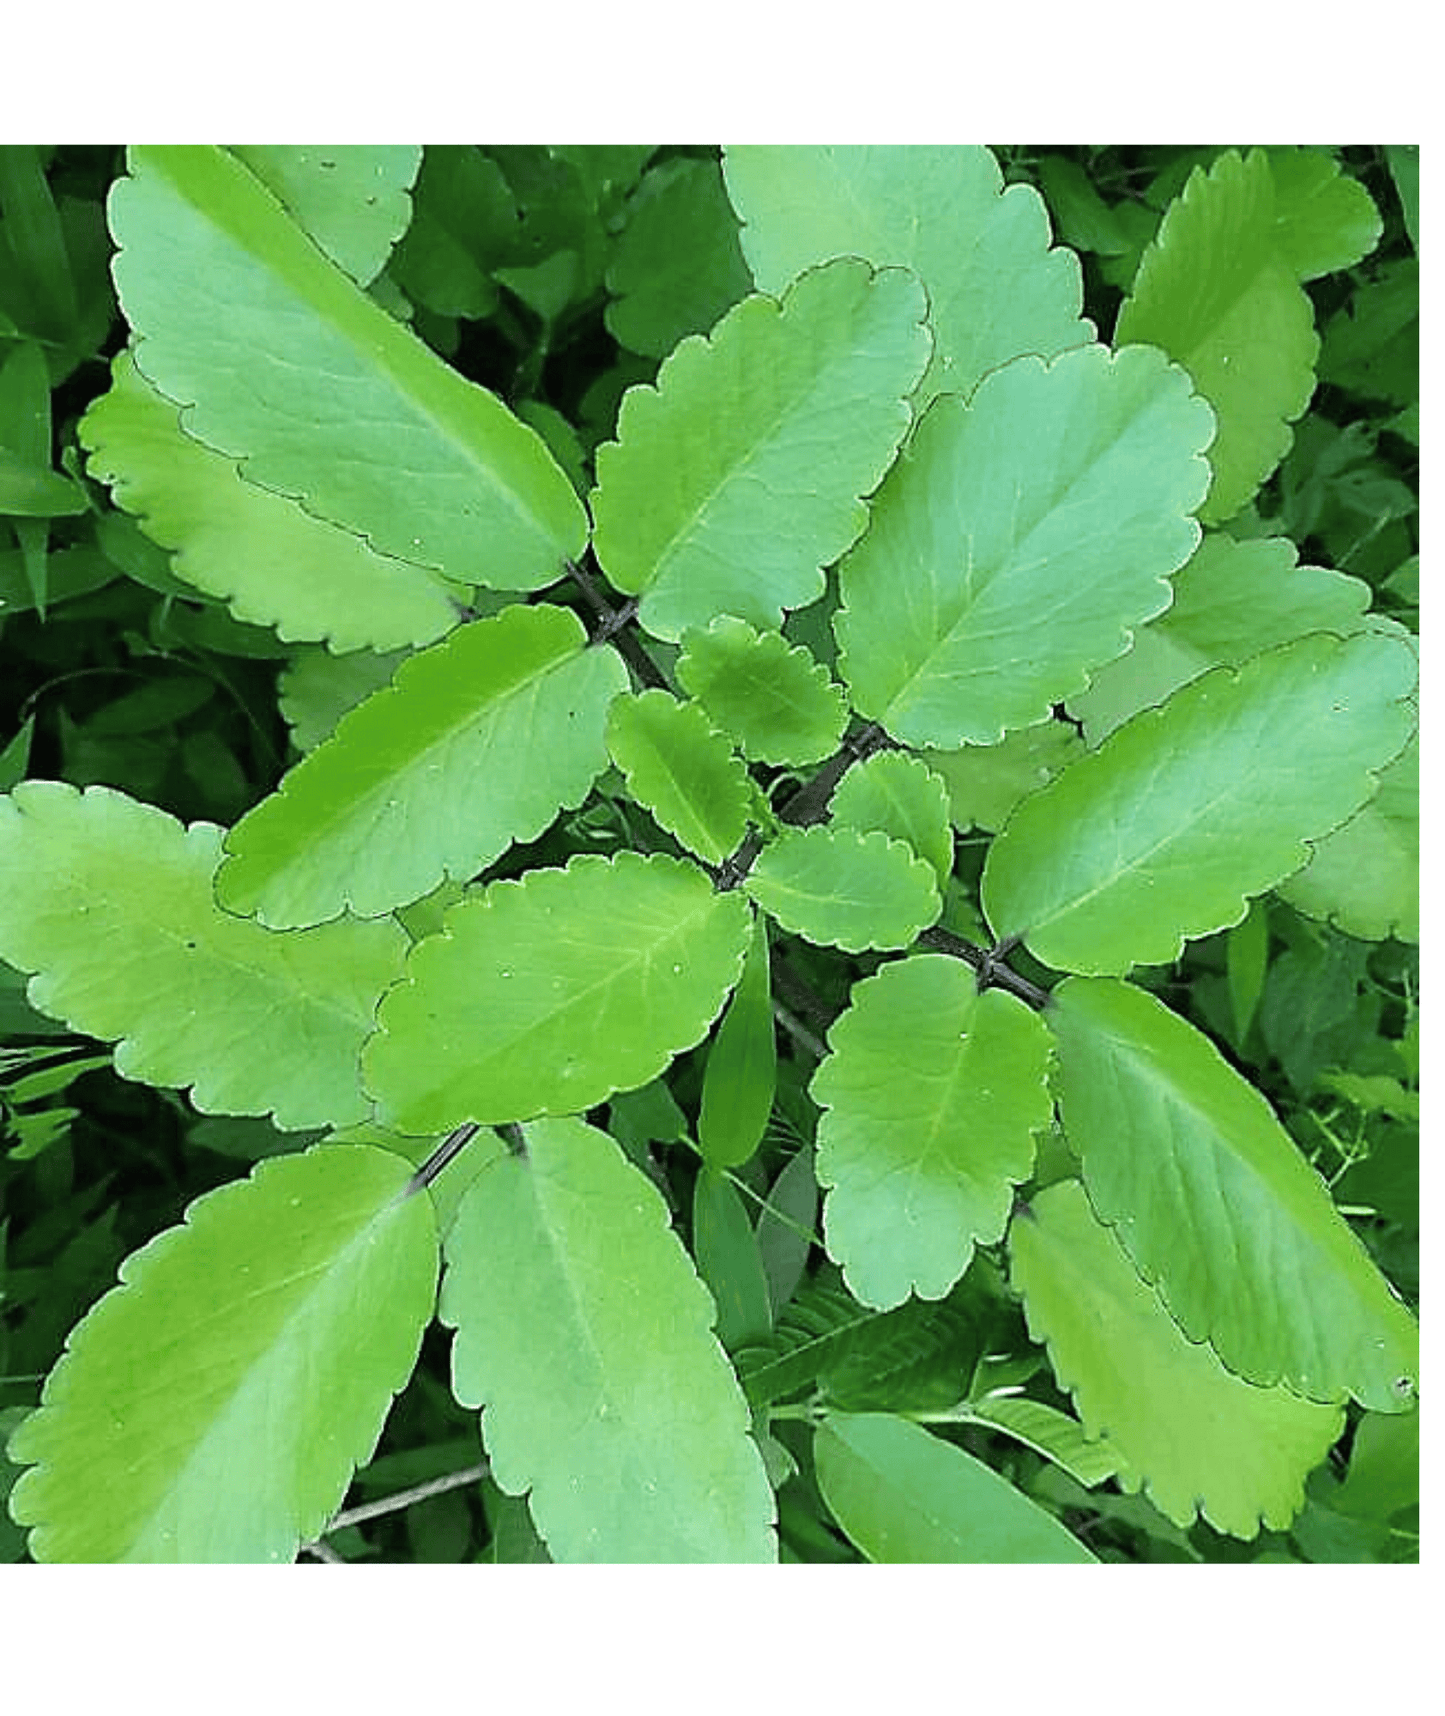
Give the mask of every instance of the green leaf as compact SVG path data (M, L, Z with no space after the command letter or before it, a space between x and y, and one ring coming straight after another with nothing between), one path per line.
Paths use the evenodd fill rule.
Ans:
M411 188L421 165L422 149L414 145L351 145L330 148L265 145L238 146L230 150L276 197L299 226L360 286L365 286L381 271L396 241L406 231L412 216Z
M936 920L942 907L931 870L902 842L877 831L861 835L852 830L819 826L786 830L763 850L743 884L748 894L784 927L820 946L837 946L850 952L907 947L921 931Z
M245 479L298 500L307 511L369 538L375 551L440 571L459 583L529 591L553 582L586 540L585 514L567 479L538 438L492 395L451 369L330 262L240 160L211 146L134 147L110 198L117 292L136 335L135 360L140 373L183 409L183 430L241 465Z
M953 871L953 843L946 786L922 759L899 752L881 752L855 763L844 776L829 802L831 824L865 833L875 829L904 842L933 869L941 894Z
M624 852L611 859L584 854L560 870L534 870L521 880L495 882L449 911L443 934L416 944L408 958L404 980L385 996L363 1056L363 1071L384 1122L405 1133L441 1133L468 1119L487 1124L582 1112L616 1091L642 1086L705 1034L740 972L750 933L747 905L737 893L715 893L703 871L683 860Z
M525 1155L510 1156L500 1146L467 1195L447 1236L441 1319L457 1331L452 1362L454 1392L463 1405L482 1407L482 1433L496 1482L509 1494L528 1492L532 1516L555 1561L631 1563L770 1561L775 1559L772 1494L749 1425L748 1407L711 1329L715 1306L670 1227L661 1196L606 1135L576 1119L556 1119L527 1127Z
M121 1265L121 1281L77 1325L46 1383L40 1409L23 1423L9 1444L12 1458L35 1466L18 1481L10 1505L18 1522L34 1527L29 1546L37 1562L289 1562L301 1544L319 1535L375 1446L392 1399L410 1377L436 1299L436 1226L426 1197L403 1197L412 1164L375 1147L326 1147L262 1162L248 1179L207 1194L189 1205L183 1224L160 1235Z
M605 279L612 298L605 309L605 324L618 343L645 356L662 358L686 335L705 332L751 289L751 279L738 244L737 222L723 186L718 163L710 160L673 160L650 172L629 205L627 222L613 248Z
M698 1148L710 1168L738 1167L752 1156L764 1134L773 1104L777 1074L777 1052L771 1000L768 936L764 919L758 914L741 975L708 1054L704 1072L697 1135Z
M1386 158L1400 203L1404 221L1412 247L1419 254L1419 145L1395 145L1385 147Z
M905 743L943 748L994 743L1006 729L1032 725L1087 683L1089 671L1126 649L1130 629L1168 606L1168 576L1188 559L1200 537L1191 513L1204 494L1209 470L1201 456L1213 421L1183 374L1152 350L1089 346L1045 363L1029 356L989 374L968 402L949 396L935 400L872 504L872 528L840 567L839 666L857 708Z
M1315 844L1311 861L1279 887L1280 896L1302 913L1331 921L1351 936L1378 941L1390 936L1417 944L1420 939L1420 822L1419 741L1417 736L1380 776L1379 793L1348 822Z
M677 679L752 761L802 766L820 761L837 747L847 722L847 700L804 646L790 646L780 633L770 630L759 633L736 616L722 615L704 630L688 630L676 668Z
M1233 669L1222 666L1179 690L1162 709L1143 711L1020 806L990 851L980 885L984 908L998 937L1021 934L1037 958L1064 971L1123 974L1133 965L1174 960L1187 940L1239 922L1249 900L1300 868L1314 842L1345 821L1377 791L1377 775L1408 743L1415 720L1407 700L1418 670L1411 646L1401 637L1364 633L1345 640L1315 633Z
M1046 1080L1049 1034L1026 1005L998 989L980 994L971 970L953 958L928 953L889 964L854 987L849 1006L828 1032L829 1055L811 1081L810 1094L823 1111L817 1133L817 1175L826 1188L825 1231L829 1254L842 1265L849 1288L863 1303L887 1309L914 1294L941 1299L965 1273L977 1244L995 1244L1005 1231L1015 1186L1027 1179L1034 1165L1035 1134L1048 1125L1052 1108Z
M1096 1559L1053 1516L1027 1498L993 1470L960 1449L904 1419L883 1414L830 1414L816 1434L814 1449L819 1489L844 1530L870 1561L885 1563L1081 1563Z
M1344 172L1328 152L1320 149L1270 147L1268 157L1275 195L1275 237L1280 250L1301 282L1354 266L1376 247L1384 227L1381 218L1366 187Z
M1226 977L1230 1000L1235 1044L1243 1044L1256 1013L1268 966L1269 946L1269 917L1267 901L1256 901L1242 921L1230 929L1226 938Z
M51 380L43 349L38 343L27 341L17 344L0 365L0 516L45 518L82 513L88 509L85 494L72 480L52 470Z
M952 824L963 831L976 827L992 833L1004 827L1017 803L1048 783L1050 779L1083 752L1083 742L1067 722L1050 719L1029 727L1013 729L998 744L970 745L956 751L925 751L924 760L943 780L947 790Z
M1179 198L1166 210L1155 240L1143 256L1131 294L1119 313L1115 341L1155 345L1184 366L1215 410L1219 431L1210 452L1214 481L1199 517L1211 523L1233 516L1283 458L1292 441L1289 424L1305 410L1315 387L1314 366L1319 350L1311 304L1300 285L1289 232L1280 225L1275 182L1266 152L1256 149L1243 159L1233 150L1221 155L1207 175L1196 167Z
M217 897L225 908L279 928L320 922L347 910L368 918L419 898L448 877L465 882L514 843L540 835L564 806L579 806L606 763L603 735L608 703L628 684L622 661L610 648L587 649L584 626L570 610L546 604L520 605L460 628L451 637L403 662L391 684L342 717L335 734L307 756L226 837L227 856L216 877Z
M1265 649L1292 641L1310 631L1331 631L1343 636L1359 630L1373 593L1364 581L1318 567L1297 565L1295 544L1283 538L1240 540L1211 532L1175 579L1172 607L1137 632L1130 652L1098 670L1087 690L1069 700L1069 713L1083 723L1088 744L1093 747L1139 709L1162 703L1174 690L1216 665L1238 665Z
M836 146L728 146L723 159L729 195L743 220L742 247L759 288L776 294L802 269L836 256L862 256L877 267L896 264L912 268L925 283L936 344L934 358L918 391L919 410L941 390L967 394L987 371L1027 351L1047 356L1094 338L1093 325L1081 315L1082 286L1078 260L1069 250L1051 249L1048 215L1040 195L1027 185L1005 187L994 156L985 147Z
M657 689L615 698L607 715L606 746L638 802L688 850L717 865L738 847L746 831L752 799L746 768L698 705L680 702L665 690Z
M700 1275L717 1304L717 1334L724 1347L730 1351L747 1342L765 1339L772 1326L770 1295L756 1236L741 1197L725 1174L705 1165L695 1180L693 1207L693 1250Z
M1281 1382L1309 1398L1333 1403L1349 1393L1372 1411L1399 1411L1410 1405L1418 1374L1418 1329L1260 1093L1229 1066L1205 1036L1143 991L1118 981L1071 978L1055 989L1048 1015L1058 1055L1058 1093L1067 1140L1081 1160L1090 1200L1191 1341L1208 1340L1230 1371L1261 1386Z
M616 440L598 448L593 503L595 555L616 588L641 597L639 620L654 635L674 641L688 626L705 626L719 613L737 614L762 629L778 627L782 610L807 605L824 590L824 570L861 535L869 519L862 497L878 485L909 426L907 397L928 358L924 295L916 278L902 269L876 272L854 258L816 270L797 282L779 301L754 294L732 309L707 338L686 338L663 364L654 387L631 388L622 403Z
M81 792L60 782L26 781L0 802L0 957L34 976L27 991L32 1005L100 1040L119 1040L114 1063L121 1076L165 1087L189 1086L190 1099L201 1113L273 1114L282 1129L348 1125L368 1115L356 1064L380 994L399 974L407 938L397 924L344 922L280 936L220 911L211 890L223 831L208 822L184 827L163 812L100 785Z
M140 519L148 536L175 555L171 570L197 589L225 600L237 620L274 627L284 640L326 640L338 651L432 642L457 624L462 591L420 565L376 552L363 537L311 515L298 502L242 479L236 463L182 432L177 408L139 375L128 351L113 362L111 389L92 404L78 426L91 477L111 485L115 503Z
M1117 1474L1120 1464L1115 1450L1105 1441L1089 1441L1081 1424L1067 1414L1026 1397L1001 1396L970 1403L959 1413L959 1421L998 1429L1044 1456L1088 1489ZM1020 1231L1016 1222L1011 1233Z
M380 654L364 649L337 657L319 646L299 647L278 679L278 705L291 731L292 743L300 753L308 753L333 733L341 717L391 681L399 664L409 652L401 650Z
M1132 1266L1109 1230L1098 1222L1078 1181L1062 1181L1041 1192L1010 1230L1013 1284L1022 1292L1032 1338L1046 1343L1058 1382L1073 1395L1089 1436L1102 1439L1118 1458L1120 1484L1128 1493L1144 1488L1153 1504L1180 1528L1194 1524L1197 1511L1216 1529L1243 1538L1254 1538L1261 1524L1282 1531L1304 1503L1304 1478L1321 1462L1344 1428L1343 1410L1303 1399L1280 1387L1258 1388L1229 1373L1207 1345L1191 1344Z

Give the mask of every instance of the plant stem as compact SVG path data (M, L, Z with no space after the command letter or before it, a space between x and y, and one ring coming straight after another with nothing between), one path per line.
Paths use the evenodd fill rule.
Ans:
M340 1512L334 1516L316 1544L304 1546L313 1552L324 1543L324 1538L333 1532L402 1510L421 1501L479 1481L489 1473L488 1462L482 1463L421 1483L387 1497Z
M647 652L630 623L635 617L638 606L634 598L618 609L613 607L603 594L595 577L579 562L568 560L566 565L581 594L598 619L599 624L590 640L593 644L611 641L644 684L654 688L672 690L669 680Z
M1008 948L1003 944L990 950L982 949L941 926L936 925L920 933L919 943L964 960L978 973L980 990L999 986L1037 1010L1043 1010L1049 1003L1050 993L1012 970L1003 960Z

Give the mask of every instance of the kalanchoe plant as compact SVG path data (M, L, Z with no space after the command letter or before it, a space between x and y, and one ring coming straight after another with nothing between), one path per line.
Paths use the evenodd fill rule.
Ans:
M1382 229L1367 191L1322 151L1227 151L1191 172L1139 251L1111 343L1085 316L1079 256L1054 242L1043 198L982 148L733 148L716 157L602 149L568 167L601 212L574 246L548 242L542 194L508 228L497 160L463 150L133 147L107 201L115 286L130 337L78 427L89 475L168 557L167 581L279 639L296 761L228 826L190 824L113 787L25 778L0 800L0 957L28 976L31 1006L106 1044L123 1078L185 1091L194 1110L320 1135L193 1202L80 1320L8 1451L24 1467L9 1504L36 1560L288 1560L327 1530L439 1319L498 1494L527 1499L534 1551L560 1561L766 1561L822 1541L876 1560L1093 1560L1044 1485L1026 1494L989 1450L1026 1445L1081 1494L1113 1480L1173 1522L1248 1538L1288 1525L1347 1421L1415 1409L1417 1324L1264 1096L1152 979L1192 942L1229 930L1243 971L1252 905L1277 891L1364 938L1403 932L1409 884L1382 900L1347 855L1408 826L1416 724L1414 638L1351 576L1298 563L1294 544L1240 518L1283 458L1314 387L1319 344L1305 281L1358 263ZM446 360L461 324L526 311L544 349L596 295L638 363L614 377L621 408L539 401L530 358L510 405Z

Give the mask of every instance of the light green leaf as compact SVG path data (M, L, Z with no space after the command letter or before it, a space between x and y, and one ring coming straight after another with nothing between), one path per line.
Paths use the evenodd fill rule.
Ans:
M0 957L34 976L27 991L32 1005L101 1040L118 1040L114 1063L121 1076L165 1087L189 1086L190 1101L204 1114L273 1115L282 1129L352 1124L369 1114L356 1063L380 994L399 974L407 937L392 921L364 925L353 920L280 936L220 911L211 893L222 830L206 822L184 827L160 810L98 785L81 792L61 783L27 780L0 802Z
M326 640L338 651L432 642L457 624L463 590L411 561L378 553L359 535L313 516L298 502L242 479L236 463L182 432L177 408L138 374L128 351L113 360L111 389L92 404L78 427L91 477L111 485L116 504L139 518L151 539L175 554L172 571L197 589L226 601L235 618L272 627L286 640Z
M1043 1191L1013 1224L1010 1237L1013 1282L1023 1295L1030 1333L1047 1346L1059 1384L1072 1394L1090 1437L1101 1438L1120 1462L1120 1484L1128 1493L1144 1488L1153 1504L1179 1527L1191 1526L1198 1512L1218 1530L1252 1539L1261 1525L1282 1531L1304 1503L1304 1478L1322 1461L1345 1427L1342 1409L1301 1399L1282 1387L1256 1388L1225 1369L1208 1345L1191 1344L1089 1206L1078 1181L1062 1181Z
M1381 774L1379 792L1351 820L1317 843L1309 863L1280 886L1280 895L1300 912L1329 920L1350 935L1373 941L1391 936L1417 944L1420 939L1420 845L1419 737Z
M953 843L946 784L923 760L900 752L881 752L855 763L844 776L829 802L831 824L864 832L876 829L903 841L932 867L941 894L953 870Z
M655 689L616 698L607 715L606 746L638 802L688 850L717 865L738 847L747 829L752 794L746 768L697 704L681 703L665 690Z
M776 1089L777 1055L771 999L768 937L764 918L757 915L743 970L708 1054L704 1072L697 1136L698 1147L707 1165L718 1169L741 1165L752 1156L765 1132Z
M1377 775L1408 744L1415 718L1408 701L1417 673L1414 652L1402 637L1364 633L1345 640L1315 633L1235 668L1221 667L1183 687L1159 710L1145 710L1020 806L990 850L980 885L984 908L998 937L1021 934L1037 958L1064 971L1123 974L1133 965L1174 960L1187 940L1240 921L1249 900L1300 868L1314 842L1342 823L1377 791Z
M492 1163L477 1178L447 1236L441 1319L457 1331L452 1362L454 1393L464 1405L482 1407L482 1433L496 1482L509 1494L528 1492L532 1517L557 1562L648 1563L774 1561L774 1505L741 1390L711 1330L715 1307L673 1232L660 1195L605 1134L573 1118L529 1125L525 1155L510 1156L497 1142Z
M804 765L820 761L837 747L847 722L847 700L804 646L790 646L780 633L770 630L759 633L736 616L722 615L705 629L687 631L676 669L678 680L750 759L771 764Z
M362 649L337 657L322 647L309 645L298 648L278 679L278 705L291 731L292 744L304 755L332 734L342 716L391 681L397 668L409 652L402 649L381 654Z
M772 1327L771 1303L757 1238L740 1195L725 1174L705 1164L695 1180L693 1206L693 1251L699 1272L717 1305L717 1335L729 1352L745 1343L765 1339Z
M995 743L1008 728L1031 726L1087 683L1089 671L1127 649L1130 629L1168 606L1168 577L1194 552L1200 530L1190 515L1207 486L1211 415L1183 375L1156 351L1089 346L1046 363L1026 357L986 376L968 403L952 396L935 400L872 504L872 527L840 567L839 666L857 708L907 744L944 748Z
M1413 1319L1337 1211L1322 1180L1299 1153L1261 1095L1227 1064L1206 1037L1147 993L1119 981L1071 978L1055 989L1048 1015L1057 1045L1059 1097L1067 1140L1081 1161L1090 1200L1191 1341L1208 1340L1230 1371L1263 1386L1280 1382L1311 1399L1333 1403L1349 1393L1372 1411L1399 1411L1409 1406L1418 1382L1418 1331Z
M995 1472L957 1447L902 1418L876 1413L852 1415L830 1413L815 1435L814 1451L819 1489L843 1529L870 1561L882 1563L1088 1563L1096 1558L1055 1519Z
M382 270L394 244L406 230L412 217L411 189L421 164L422 148L414 145L351 145L330 148L281 145L240 145L230 151L266 185L301 228L360 286L365 286Z
M959 1421L997 1428L1044 1456L1088 1489L1115 1475L1119 1469L1118 1453L1105 1441L1089 1441L1081 1424L1065 1413L1034 1400L1019 1396L998 1396L970 1403L960 1411ZM1012 1233L1018 1233L1018 1223L1013 1224Z
M538 437L492 395L454 371L331 263L241 160L213 146L135 147L110 197L110 221L119 249L113 269L120 300L136 334L136 367L165 395L181 404L184 431L241 464L245 479L299 500L306 510L369 538L376 551L443 572L456 582L530 591L553 581L586 540L585 514L569 483Z
M1365 185L1344 172L1327 151L1318 148L1272 147L1267 152L1275 192L1276 242L1300 281L1352 267L1375 249L1383 229L1382 220Z
M918 392L919 408L941 390L967 394L985 372L1027 351L1047 356L1094 338L1094 325L1081 316L1082 290L1078 258L1065 249L1051 249L1047 210L1032 186L1004 187L997 162L986 148L951 146L784 146L728 146L723 159L729 195L743 220L742 246L760 290L778 293L803 269L836 256L862 256L875 266L904 265L916 271L926 287L937 349Z
M774 1310L789 1307L801 1285L812 1249L819 1199L812 1146L805 1142L787 1159L767 1191L766 1200L757 1218L757 1233L760 1252Z
M878 485L909 426L907 397L929 356L924 297L916 277L900 269L876 272L854 258L808 273L779 300L754 294L732 309L709 336L684 339L660 369L656 386L631 388L622 403L616 439L596 451L597 487L592 496L595 554L614 586L641 599L639 621L655 635L674 641L688 626L705 626L719 613L737 614L764 630L779 625L782 611L808 604L823 592L825 568L859 537L869 520L862 498Z
M363 1056L363 1070L384 1122L406 1133L441 1133L468 1119L488 1124L585 1111L613 1093L645 1084L704 1035L739 975L750 934L750 914L738 893L715 893L703 871L683 860L624 852L611 859L585 854L559 870L532 870L522 880L495 882L449 911L443 933L417 944L408 958L404 980L385 996Z
M907 947L921 931L936 920L942 907L930 868L902 843L876 831L865 835L846 829L817 826L801 830L787 829L763 850L743 884L749 895L784 927L821 946L836 946L850 952Z
M1120 310L1115 342L1156 345L1185 367L1216 412L1218 433L1209 455L1215 478L1199 517L1213 523L1233 516L1283 458L1293 441L1289 424L1305 410L1315 386L1314 366L1319 350L1311 304L1301 287L1289 234L1280 224L1274 177L1265 151L1255 149L1244 159L1232 150L1220 155L1207 175L1197 167L1179 197L1166 210L1156 238L1142 257L1132 294Z
M278 928L321 922L346 910L368 918L419 898L447 878L463 882L500 856L512 842L540 835L563 807L580 805L607 761L603 738L608 703L628 684L622 661L610 648L587 649L585 628L571 611L548 604L520 605L460 628L443 642L402 662L392 683L343 716L334 735L315 749L230 831L215 887L221 906Z
M1051 719L1009 732L998 744L969 745L955 751L924 751L924 760L943 780L948 793L951 822L962 831L977 827L993 834L1005 826L1017 803L1045 785L1084 750L1082 740L1067 722Z
M190 1204L182 1224L159 1235L121 1266L121 1280L74 1329L45 1386L40 1407L10 1440L11 1458L35 1465L17 1483L11 1503L16 1520L33 1527L29 1549L37 1561L219 1563L290 1561L300 1545L318 1536L375 1447L392 1398L408 1381L435 1304L438 1242L428 1199L402 1196L413 1167L405 1159L376 1148L347 1145L265 1160L248 1179L207 1194Z
M1174 580L1174 602L1167 611L1137 631L1130 652L1099 669L1088 689L1069 700L1069 713L1083 723L1088 744L1094 746L1139 709L1161 703L1176 689L1218 664L1238 665L1257 653L1314 631L1332 631L1343 636L1358 630L1373 593L1363 581L1323 568L1296 565L1296 546L1284 538L1239 540L1211 532Z
M977 1244L993 1244L1004 1235L1015 1186L1027 1179L1033 1167L1036 1133L1048 1125L1052 1106L1047 1086L1048 1033L1026 1005L998 989L979 994L972 971L956 959L927 953L889 964L854 987L849 1006L828 1032L829 1055L812 1080L809 1093L824 1111L817 1132L817 1176L824 1187L827 1251L843 1268L848 1287L862 1303L882 1308L900 1304L911 1292L930 1299L942 1298L965 1273Z

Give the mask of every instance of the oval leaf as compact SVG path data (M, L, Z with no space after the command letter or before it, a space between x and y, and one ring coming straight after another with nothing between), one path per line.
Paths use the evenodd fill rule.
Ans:
M866 832L876 829L903 842L932 868L941 894L946 887L953 868L953 842L946 785L922 759L899 752L879 752L851 765L829 802L830 824Z
M1012 1283L1022 1293L1031 1335L1047 1346L1059 1384L1073 1395L1088 1434L1117 1455L1120 1484L1127 1492L1145 1488L1155 1506L1182 1529L1201 1515L1218 1530L1248 1539L1264 1526L1283 1531L1304 1503L1304 1479L1324 1458L1345 1427L1342 1409L1301 1399L1285 1389L1253 1387L1225 1369L1209 1346L1188 1341L1106 1228L1098 1222L1078 1181L1062 1181L1041 1192L1011 1226Z
M464 882L502 854L512 842L535 839L565 806L580 805L607 761L603 735L608 704L627 684L626 669L611 648L587 649L584 629L572 611L547 604L519 605L460 628L447 640L403 662L392 682L342 718L334 735L315 749L230 831L215 887L222 906L279 928L318 923L347 910L371 918L419 898L447 878Z
M1124 652L1132 628L1169 604L1168 577L1188 559L1200 537L1192 516L1209 480L1202 454L1213 432L1210 411L1190 390L1188 378L1154 350L1089 347L1066 353L1048 364L1028 356L986 376L968 402L949 396L934 401L872 504L872 528L840 567L839 668L857 708L907 744L944 748L995 743L1005 730L1042 721L1053 704L1084 688L1089 670Z
M11 1439L10 1457L36 1467L18 1481L10 1503L16 1520L33 1528L29 1546L36 1561L220 1563L291 1561L299 1545L318 1536L345 1495L355 1468L370 1459L392 1400L411 1375L437 1293L437 1235L429 1199L403 1196L413 1164L385 1150L349 1144L269 1159L244 1180L204 1195L188 1207L183 1224L162 1233L121 1265L121 1280L75 1328L42 1393L42 1403Z
M743 620L723 614L705 630L688 631L676 668L677 679L751 760L774 764L804 765L822 760L836 749L848 719L847 700L804 646L792 646L776 631L757 632Z
M242 464L246 479L299 500L307 511L368 537L376 551L441 571L460 583L530 591L552 582L586 539L585 515L572 487L537 435L485 390L455 372L334 265L239 158L212 146L146 146L129 152L129 174L113 186L108 209L119 251L113 266L117 291L136 336L135 361L142 374L183 409L184 431Z
M1068 1142L1080 1159L1090 1200L1191 1341L1208 1340L1229 1369L1265 1387L1281 1381L1309 1399L1334 1403L1349 1393L1372 1411L1399 1411L1410 1405L1418 1379L1418 1329L1260 1093L1229 1066L1207 1038L1144 991L1115 980L1071 978L1055 989L1048 1015L1057 1044L1059 1101Z
M870 1561L881 1563L1089 1563L1096 1559L1060 1522L977 1459L906 1419L879 1413L848 1415L831 1413L816 1433L814 1451L819 1489L844 1530Z
M993 1244L1003 1236L1015 1187L1033 1171L1036 1133L1051 1120L1051 1101L1045 1078L1050 1044L1042 1022L1023 1003L997 989L979 994L973 973L960 962L942 955L918 955L888 965L854 987L849 1007L828 1033L829 1051L809 1089L823 1111L817 1134L817 1176L826 1188L825 1229L828 1253L842 1265L849 1288L864 1304L887 1309L914 1293L933 1300L944 1296L967 1270L976 1243Z
M607 717L607 747L634 797L688 850L716 865L736 849L746 832L752 796L747 771L725 737L712 727L700 706L681 703L665 690L656 689L617 698Z
M343 922L281 936L219 910L211 893L222 830L206 822L184 827L166 814L109 789L30 780L0 802L0 956L33 976L28 993L33 1005L90 1035L118 1042L114 1066L122 1076L161 1086L188 1086L195 1108L210 1114L273 1115L279 1128L352 1125L369 1114L356 1063L380 994L399 974L407 940L398 924Z
M1099 975L1175 959L1186 940L1237 923L1249 900L1302 866L1314 842L1349 818L1376 791L1378 774L1408 743L1415 720L1408 698L1416 680L1416 658L1406 638L1364 633L1345 640L1316 633L1253 659L1238 670L1219 668L1177 691L1162 709L1144 711L1021 805L991 849L981 882L982 904L998 937L1023 934L1031 953L1059 969Z
M377 1015L378 1030L363 1053L363 1070L385 1123L404 1133L441 1133L469 1119L486 1124L581 1112L617 1091L641 1087L705 1034L739 975L751 928L746 903L735 893L715 893L703 871L682 860L624 852L609 860L592 854L573 859L563 870L535 870L519 881L497 881L448 912L443 933L416 944L407 962L405 978L386 995Z
M575 1119L556 1119L527 1127L525 1155L509 1156L501 1146L469 1190L447 1235L441 1319L457 1331L452 1360L454 1393L464 1405L482 1407L481 1432L498 1486L514 1496L527 1492L533 1518L555 1561L631 1563L775 1561L773 1496L749 1428L748 1406L712 1330L715 1307L671 1228L661 1196L607 1135Z
M876 273L859 260L845 260L803 277L780 301L754 294L730 311L708 338L686 338L663 364L655 387L635 387L624 396L616 439L596 451L597 487L591 498L596 556L616 588L641 597L639 621L656 636L675 640L686 627L705 626L719 613L737 614L764 629L778 626L783 610L808 604L824 591L824 569L861 535L869 516L861 498L878 485L910 423L907 397L928 359L923 292L914 276L900 269Z
M771 999L768 937L765 920L758 914L743 971L708 1054L703 1083L697 1133L698 1147L706 1163L715 1169L737 1166L750 1158L763 1137L773 1105L777 1072L777 1051Z
M850 952L905 947L938 917L941 906L931 870L902 843L876 831L863 836L847 829L816 826L801 830L787 829L762 851L743 885L750 896L786 928L821 946L838 946Z

